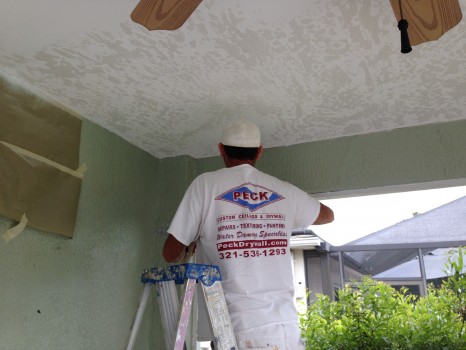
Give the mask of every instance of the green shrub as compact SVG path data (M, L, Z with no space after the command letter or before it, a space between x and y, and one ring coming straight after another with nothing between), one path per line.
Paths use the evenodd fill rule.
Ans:
M370 349L437 350L444 349L459 350L466 349L465 321L466 317L466 276L462 275L463 252L460 248L458 262L448 261L449 276L439 288L429 285L427 296L417 297L408 293L407 289L396 290L387 284L373 280L367 276L358 285L348 285L337 293L337 301L331 301L328 296L318 295L316 300L301 317L301 326L308 350L365 350Z

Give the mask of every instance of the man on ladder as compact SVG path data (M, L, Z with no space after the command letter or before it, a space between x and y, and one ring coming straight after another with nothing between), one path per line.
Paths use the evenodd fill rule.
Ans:
M290 247L290 236L293 228L303 228L313 224L325 224L333 221L333 211L293 185L257 170L254 165L263 152L258 127L247 120L236 120L225 127L219 148L226 168L198 176L189 187L168 230L169 235L162 250L166 262L179 262L185 260L196 250L196 263L218 265L221 271L223 288L239 350L254 349L295 350L304 348L299 328L298 317L294 302L294 288ZM204 322L198 325L200 337L205 333Z

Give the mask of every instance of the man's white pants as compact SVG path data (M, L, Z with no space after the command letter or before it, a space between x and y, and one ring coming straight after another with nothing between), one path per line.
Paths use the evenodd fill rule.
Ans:
M237 343L239 350L305 350L305 344L301 337L301 333L297 324L274 324L265 326L258 327L244 331L236 332Z

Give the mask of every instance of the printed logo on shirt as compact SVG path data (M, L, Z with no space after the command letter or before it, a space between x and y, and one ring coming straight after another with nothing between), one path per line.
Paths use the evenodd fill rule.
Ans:
M247 208L252 212L278 201L284 199L284 197L277 193L264 187L257 185L249 183L244 183L244 184L229 190L216 197L215 199L224 201L229 202L242 207Z

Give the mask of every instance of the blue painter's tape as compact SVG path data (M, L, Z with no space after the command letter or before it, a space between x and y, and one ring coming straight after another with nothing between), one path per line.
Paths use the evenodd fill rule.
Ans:
M219 267L214 265L194 264L189 263L187 264L175 265L157 268L157 267L144 271L141 278L141 283L156 283L174 280L176 284L183 284L186 279L195 279L207 286L210 286L217 281L222 281Z

